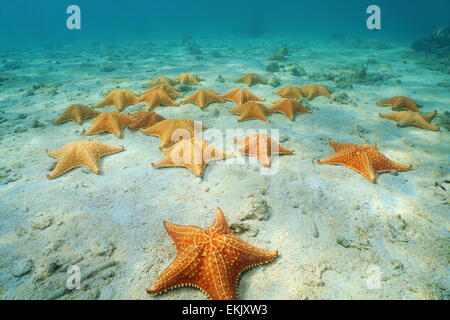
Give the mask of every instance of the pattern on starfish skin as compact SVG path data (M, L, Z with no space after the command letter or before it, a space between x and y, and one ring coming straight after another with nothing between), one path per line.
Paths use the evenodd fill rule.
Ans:
M235 137L234 142L242 146L239 150L242 154L249 156L254 156L266 167L271 167L271 162L272 156L275 154L285 155L286 154L292 154L295 150L288 149L278 143L270 137L264 134L251 134L239 139Z
M150 90L143 94L137 101L137 103L144 102L147 104L148 109L151 109L157 106L163 105L166 106L174 106L178 108L179 104L172 100L172 98L164 91L160 89L156 89L158 90Z
M221 95L214 91L209 89L201 89L203 90L198 90L195 92L189 97L182 101L181 102L182 104L191 103L195 104L201 108L199 109L202 109L209 104L214 102L221 103L225 103L225 100Z
M259 83L262 84L267 84L268 81L261 78L256 74L254 73L250 73L252 74L247 74L242 76L238 79L233 82L238 83L244 83L249 86L249 87Z
M96 174L100 174L99 161L101 157L124 150L124 146L115 147L92 141L82 141L78 142L69 143L57 150L53 151L47 151L47 154L52 157L58 159L56 166L47 176L50 180L56 178L77 167L82 166L86 167Z
M116 89L107 94L106 97L93 108L100 108L112 105L116 107L120 112L124 109L129 105L137 103L139 96L132 92L126 89Z
M176 81L172 79L167 77L162 76L160 77L154 78L154 79L144 84L147 86L154 86L164 84L168 84L166 85L172 86L176 84Z
M81 124L82 124L85 119L97 116L101 113L86 106L81 104L76 104L70 106L64 110L58 118L52 121L53 124L58 124L66 122L71 120L75 122L80 125Z
M224 159L232 156L231 155L223 151L216 149L211 145L205 141L194 138L184 139L175 143L169 147L161 150L166 154L166 157L151 165L157 168L168 167L183 167L187 168L198 177L202 177L207 166L208 162Z
M290 86L286 86L277 91L278 92L273 92L273 94L279 95L283 97L290 98L298 99L303 97L303 95L301 91L298 87Z
M391 106L391 109L395 111L402 110L408 110L418 112L421 106L419 105L410 98L402 96L396 96L391 98L377 102L377 105L382 106Z
M299 88L299 89L304 96L309 100L311 100L320 95L325 96L329 98L331 97L331 95L328 89L321 85L315 84L311 84L309 85L305 85Z
M298 113L305 114L312 113L312 111L304 107L299 101L289 98L282 98L272 103L273 103L271 110L275 112L279 112L283 114L289 118L290 120L294 120L295 118L295 114Z
M183 118L176 118L164 120L150 127L145 129L141 129L141 132L147 135L151 135L156 136L160 138L160 144L159 148L161 149L170 145L182 139L189 139L197 135L196 131L206 130L207 128L199 123L191 119Z
M169 84L161 83L163 84L159 84L152 87L146 91L145 91L143 95L144 95L152 91L159 90L161 90L167 94L170 98L174 100L178 98L184 96Z
M142 111L137 113L129 114L133 119L133 122L129 123L127 127L131 130L135 130L147 128L152 126L157 123L166 119L160 115L152 111Z
M165 221L164 226L175 244L177 251L177 255L170 265L160 274L147 291L150 294L158 294L182 286L191 286L199 289L212 299L217 300L231 300L237 298L237 291L240 275L246 270L255 266L271 262L278 256L278 250L270 251L257 248L243 241L232 233L221 209L217 207L215 218L211 226L205 229L195 226L186 226L170 223Z
M436 115L436 111L433 112L426 115L423 115L418 112L408 111L401 111L393 113L385 114L379 114L380 117L396 121L398 126L401 127L410 126L414 126L419 127L423 129L435 131L439 131L441 127L434 126L429 123Z
M255 119L263 121L268 121L266 114L270 114L274 112L263 104L254 102L248 102L241 105L234 109L227 111L240 116L238 122Z
M413 165L403 165L395 162L389 159L377 150L376 145L372 146L366 144L362 145L359 145L351 143L339 143L329 140L330 146L337 152L326 158L317 160L319 164L327 164L342 165L354 170L364 176L368 180L374 184L377 180L378 174L381 173L393 170L400 171L406 171L411 169Z
M133 122L133 118L131 116L123 114L114 110L113 112L108 112L102 113L93 120L89 122L93 125L90 129L83 134L86 135L91 135L104 132L108 132L112 133L118 137L122 137L122 131L121 129Z
M235 88L237 89L233 89L222 95L222 97L226 100L232 101L239 106L247 102L249 102L254 101L252 102L261 101L265 101L265 99L261 98L258 97L249 91L250 90L239 88Z
M205 80L198 77L194 74L188 73L184 73L180 75L174 80L176 84L193 85L200 85L200 82Z

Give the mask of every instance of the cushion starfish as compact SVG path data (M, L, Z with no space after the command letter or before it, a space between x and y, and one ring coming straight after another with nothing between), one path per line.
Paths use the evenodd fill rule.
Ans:
M131 116L123 114L114 110L113 112L108 112L102 113L96 118L90 122L92 126L89 130L84 133L84 135L91 135L104 132L109 132L114 134L118 137L122 137L122 130L120 130L134 121L134 120Z
M238 79L233 82L238 83L244 83L249 86L254 86L252 85L259 83L264 84L268 83L266 82L268 81L261 78L256 74L254 73L250 73L252 74L247 74L242 76Z
M258 97L249 91L250 90L240 88L236 88L231 90L221 96L225 99L232 101L238 105L238 106L250 101L265 101L265 99L261 98Z
M82 124L83 121L88 118L94 117L100 114L100 112L99 112L81 104L76 104L70 106L64 110L62 114L56 119L52 121L52 123L57 124L65 122L72 120L76 122L78 124Z
M161 90L165 92L170 98L175 99L179 97L182 97L182 94L180 93L174 88L171 85L163 83L154 86L146 91L144 94L145 94L151 91L157 90Z
M303 97L303 95L299 88L294 86L286 86L277 91L278 92L273 92L273 94L279 95L283 97L293 98L298 99Z
M147 291L150 294L160 293L173 288L184 286L192 286L200 290L212 299L217 300L231 300L236 299L238 282L242 272L253 267L270 262L278 256L278 251L270 251L257 248L240 239L232 233L221 209L217 207L215 219L211 225L205 229L195 226L188 226L173 224L165 221L164 226L174 242L177 250L177 255L172 263L160 274Z
M203 89L195 92L189 97L182 101L180 102L183 104L189 103L193 103L200 107L202 109L209 104L215 102L221 103L225 103L225 100L221 95L214 91L209 89Z
M391 109L395 111L401 110L405 110L415 111L415 112L419 111L420 105L419 105L410 98L402 96L396 96L391 98L377 102L377 105L382 106L391 106Z
M57 150L53 151L47 151L47 155L58 159L56 166L47 176L50 179L54 179L76 167L82 166L86 167L96 174L100 174L99 161L101 157L124 150L124 146L115 147L92 141L81 141L79 142L75 142L69 143Z
M305 85L299 88L302 94L309 100L311 100L317 96L322 95L320 96L325 96L329 98L331 97L331 95L328 89L321 85L315 84L311 84L309 85Z
M282 113L288 117L289 119L294 120L295 116L296 113L300 113L304 114L308 113L312 113L312 111L304 107L299 101L289 98L282 98L277 101L273 102L274 106L270 109L273 111Z
M133 119L133 122L127 125L130 130L136 130L150 127L159 122L165 120L165 118L158 114L152 111L142 111L137 113L129 114Z
M182 139L189 139L193 137L198 134L202 130L208 129L200 124L200 122L195 122L194 120L183 118L175 118L171 119L164 120L150 127L145 129L141 129L141 132L148 135L158 136L160 139L160 149L168 146Z
M158 90L150 90L143 94L137 101L138 102L145 102L147 105L149 109L151 109L155 107L160 105L173 106L179 106L179 104L172 100L172 98L164 91L160 89L156 89Z
M137 103L139 96L132 92L128 90L124 89L115 89L108 94L101 102L94 106L94 108L99 108L107 106L114 105L120 112L124 109L129 105Z
M194 74L188 73L184 73L180 75L175 79L175 82L179 84L192 85L200 85L200 82L205 80L200 78L199 78Z
M194 138L180 140L169 147L161 150L166 154L166 157L151 165L157 168L166 167L185 167L187 168L198 177L202 177L207 166L208 162L224 159L232 156L223 151L216 149L206 141Z
M166 84L171 86L176 84L176 81L172 80L173 79L166 77L162 76L160 77L154 78L154 79L150 81L145 84L147 86L151 86L163 84Z
M283 146L279 144L274 140L268 136L264 134L252 134L239 139L235 137L234 142L242 146L239 150L242 154L249 156L254 156L266 167L271 167L271 160L273 155L278 154L282 155L287 154L292 154L295 150L288 149Z
M433 112L426 115L422 115L422 114L418 112L408 111L401 111L393 113L385 114L379 114L380 117L389 119L397 121L397 125L400 127L409 126L416 126L424 129L436 131L440 130L440 127L434 126L429 123L436 115L436 111Z
M405 165L399 164L389 159L377 150L376 145L372 146L366 144L362 145L359 145L351 143L339 143L329 140L329 144L336 152L336 153L326 158L318 160L318 164L329 164L342 165L352 169L363 175L368 180L373 183L377 182L378 173L394 170L399 171L405 171L411 169L413 165Z
M268 121L266 114L270 114L274 112L263 104L255 102L248 102L241 105L234 109L227 111L234 114L240 115L239 122L253 119L257 119L263 121Z

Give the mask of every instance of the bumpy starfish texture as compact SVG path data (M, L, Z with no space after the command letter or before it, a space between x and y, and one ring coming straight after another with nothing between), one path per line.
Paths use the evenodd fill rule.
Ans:
M242 76L238 79L233 82L238 83L244 83L249 86L253 86L255 84L259 84L257 83L263 84L267 84L267 80L265 80L261 78L256 74L254 73L250 73L252 74L247 74Z
M219 94L209 89L203 89L195 92L189 97L182 101L180 102L183 104L189 103L193 103L200 107L202 109L209 104L215 102L221 103L225 103L225 99Z
M162 83L154 86L146 91L144 94L145 94L152 91L159 90L164 91L170 98L175 99L179 97L182 97L182 94L179 92L169 84Z
M274 112L263 104L254 102L248 102L241 105L234 109L227 111L234 114L240 115L238 122L255 119L263 121L268 121L266 114L270 114Z
M308 100L312 100L313 99L317 96L322 95L320 96L325 96L329 98L331 97L331 95L328 89L321 85L316 84L312 84L310 85L305 85L299 88L301 92Z
M172 79L167 77L161 76L162 77L158 77L150 81L145 84L147 86L153 86L162 84L166 84L171 86L176 84L176 81L172 80Z
M70 106L64 110L60 116L56 119L52 121L53 124L57 124L69 121L73 121L77 123L78 124L82 124L83 121L88 118L94 117L100 114L101 113L88 107L84 105L79 104L75 104Z
M164 120L148 128L140 130L142 133L159 137L160 139L160 149L168 146L182 139L189 139L200 133L203 128L203 130L208 129L202 125L198 122L196 122L190 119L182 118L176 118Z
M273 102L274 106L270 109L275 112L279 112L283 114L289 118L289 119L294 120L295 118L295 114L298 113L304 114L308 113L312 113L312 111L304 107L299 101L289 98L282 98L277 101Z
M180 75L175 79L175 82L179 84L190 85L200 85L200 82L205 80L198 77L194 74L188 73L184 73Z
M278 92L273 92L273 94L279 95L283 97L292 98L298 99L303 97L303 95L301 91L298 87L290 86L286 86L277 91Z
M150 127L161 121L165 120L165 118L158 114L152 111L142 111L140 112L129 114L133 119L133 122L127 125L130 130L136 130Z
M124 89L117 89L112 91L100 102L93 108L100 108L113 105L120 111L124 109L129 105L137 103L139 96L132 92L128 90Z
M239 150L242 154L249 156L254 156L266 167L270 167L271 165L272 156L277 154L282 155L288 154L292 154L295 150L288 149L283 146L279 144L274 140L268 136L264 134L252 134L239 139L235 137L234 142L242 146Z
M137 101L138 102L144 102L146 103L148 108L151 109L157 106L163 105L166 106L174 106L178 107L180 105L179 104L172 100L172 98L164 91L160 89L156 89L158 90L152 90L148 91L141 96Z
M69 143L57 150L53 151L47 151L47 154L52 157L58 159L56 166L47 176L50 180L56 178L76 167L82 166L86 167L96 174L100 174L99 161L101 157L124 150L124 146L115 147L92 141L82 141L78 142Z
M376 147L365 144L363 145L359 145L351 143L339 143L329 140L329 144L336 152L336 153L326 158L318 160L318 164L327 164L342 165L354 170L364 176L368 180L374 184L377 180L378 174L384 172L393 170L400 171L406 171L412 168L412 165L403 165L395 162L389 159L378 151Z
M377 102L377 105L382 106L391 106L391 109L395 111L402 110L419 111L420 105L419 105L410 98L402 96L396 96L379 102Z
M416 126L428 130L436 131L440 130L440 127L434 126L429 123L436 115L436 111L433 112L426 115L423 115L418 112L408 111L401 111L393 113L385 114L379 114L380 117L397 121L397 125L400 127L411 126Z
M215 218L211 226L205 229L195 226L186 226L164 222L164 226L174 242L177 250L177 255L172 263L160 274L147 291L150 295L159 293L182 286L192 286L200 290L212 299L217 300L232 300L237 298L237 288L240 274L247 269L270 262L278 256L278 251L270 251L257 248L243 241L232 233L221 209L217 207Z
M162 150L166 155L166 157L156 163L152 163L153 166L157 168L168 167L183 167L187 168L198 177L202 177L208 163L210 162L227 158L231 156L223 151L216 149L211 145L205 141L194 138L189 139L184 139L175 143L171 146Z
M114 110L113 112L106 112L99 115L95 119L90 122L92 126L89 130L84 133L84 135L91 135L103 132L109 132L114 134L118 137L122 137L122 131L121 129L133 122L133 118L131 116L123 114Z
M223 98L227 100L232 101L238 105L238 106L251 101L265 101L265 99L261 98L258 97L246 89L236 88L237 89L233 89L222 95Z

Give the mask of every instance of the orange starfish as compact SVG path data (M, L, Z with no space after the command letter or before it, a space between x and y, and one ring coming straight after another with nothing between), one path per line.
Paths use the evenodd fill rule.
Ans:
M236 291L240 274L247 269L270 262L278 256L278 251L270 251L257 248L243 241L232 233L221 209L217 207L215 218L211 226L205 229L195 226L188 226L173 224L165 221L164 226L174 242L177 249L177 255L173 262L159 275L147 292L151 294L160 293L181 286L192 286L200 290L212 299L217 300L231 300L237 297Z
M317 96L322 95L320 96L325 96L329 98L331 97L331 95L328 89L321 85L315 84L311 84L309 85L305 85L299 88L302 94L309 100L311 100Z
M144 94L148 93L149 92L157 90L161 90L165 92L170 98L175 99L182 96L182 94L180 93L170 85L165 83L163 83L154 86L146 91Z
M196 135L200 135L200 131L208 128L202 126L200 122L196 122L190 119L182 118L176 118L164 120L148 128L140 130L143 134L157 136L160 138L160 149L168 146L182 139L190 139Z
M282 155L287 154L292 154L295 150L288 149L283 146L279 144L274 140L268 136L264 134L252 134L239 139L235 137L234 142L243 146L238 150L243 154L249 156L254 156L266 167L271 167L271 160L273 155L278 154Z
M250 73L252 74L247 74L234 81L236 83L244 83L249 86L254 86L252 85L259 83L264 84L268 83L266 82L268 81L261 78L256 74L254 73Z
M279 95L283 97L293 98L298 99L303 97L303 95L301 91L298 87L290 86L286 86L277 91L278 92L273 92L273 94Z
M180 102L183 104L189 103L193 103L200 107L202 109L209 104L215 102L221 103L225 103L225 99L220 96L221 95L217 93L212 90L208 89L203 89L195 92L189 97L182 101Z
M372 183L376 182L379 173L385 172L393 170L400 171L405 171L411 169L413 165L405 165L399 164L387 158L377 150L376 145L372 146L366 144L362 145L359 145L351 143L339 143L329 140L329 144L336 152L336 153L326 158L318 160L318 164L329 164L342 165L354 170L362 175Z
M162 150L166 155L166 157L156 163L152 163L153 166L157 168L166 167L185 167L187 168L198 177L202 177L207 166L208 162L224 159L232 156L220 150L216 149L211 145L205 141L194 138L184 139L175 143L171 146Z
M158 114L152 111L142 111L137 113L129 114L133 119L133 122L127 125L130 130L136 130L150 127L159 122L165 120L165 118Z
M391 106L391 109L395 111L402 110L408 110L417 112L421 106L419 105L410 98L402 96L396 96L379 102L377 102L377 105L382 106Z
M268 121L266 114L270 114L274 112L263 104L255 102L248 102L241 105L234 109L227 111L234 114L240 115L239 122L253 119L257 119L263 121Z
M150 81L145 84L147 86L151 86L163 84L166 84L171 86L176 84L176 81L172 80L172 79L167 77L161 76L162 77L158 77Z
M299 101L289 98L282 98L277 101L273 102L274 106L270 109L273 111L282 113L288 117L289 119L294 120L296 112L297 113L305 114L308 113L312 113L312 111L304 107Z
M184 73L180 75L175 79L175 82L179 84L192 85L200 85L200 82L205 80L200 78L199 78L194 74L188 73Z
M221 96L225 99L232 101L238 105L238 106L251 101L265 101L265 99L261 98L258 97L246 89L237 88L231 90Z
M402 111L393 113L385 114L379 114L380 117L389 119L397 121L397 125L400 127L411 126L416 126L424 129L436 131L440 130L440 127L434 126L429 123L436 115L436 111L433 112L426 115L423 115L418 112L408 111Z
M94 117L100 114L101 113L88 107L84 105L79 104L75 104L70 106L64 110L62 114L56 119L52 121L52 123L57 124L65 122L72 120L75 122L80 125L85 119L89 118Z
M124 109L129 105L137 103L139 96L132 92L128 90L124 89L117 89L112 91L100 102L93 108L101 108L107 106L114 105L120 112Z
M91 135L107 131L114 134L118 137L122 137L122 131L121 129L133 122L133 118L131 116L123 114L114 110L113 112L108 112L102 113L89 123L93 125L88 131L83 134L86 135Z
M156 89L158 90L150 90L143 94L137 101L138 102L144 102L146 103L148 108L151 109L155 107L160 105L173 106L179 106L179 104L172 100L172 99L167 93L160 89Z
M106 145L98 142L90 141L82 141L78 142L69 143L57 150L53 151L47 151L47 154L52 157L58 159L56 166L47 176L50 179L54 179L76 167L82 166L86 167L96 174L100 174L99 161L101 157L124 150L124 146L117 147Z

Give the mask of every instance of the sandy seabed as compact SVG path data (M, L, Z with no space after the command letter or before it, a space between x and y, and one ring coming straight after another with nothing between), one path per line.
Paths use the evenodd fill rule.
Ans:
M382 47L335 42L200 41L202 54L189 54L179 41L141 42L116 45L59 46L2 52L3 69L0 78L0 299L205 299L200 291L187 288L177 289L158 296L149 296L145 290L175 256L176 250L161 223L165 220L178 224L208 226L212 221L216 207L221 207L239 237L260 248L279 251L279 257L271 263L245 272L239 284L239 299L448 299L450 295L449 187L450 177L448 115L450 103L448 75L427 69L405 43L387 43ZM261 175L262 164L210 163L202 180L184 168L155 169L149 164L163 158L158 139L125 129L122 140L109 133L85 137L81 133L91 126L87 120L80 127L72 121L58 126L51 123L67 106L78 103L93 105L112 89L125 88L141 94L144 83L158 76L176 77L183 72L194 73L206 80L198 87L183 88L185 97L199 88L209 88L221 93L245 85L232 82L244 73L256 73L282 86L318 83L334 89L333 98L318 97L307 103L313 114L298 114L294 122L278 113L269 116L269 122L253 121L237 122L238 117L227 112L236 106L231 102L209 105L203 111L191 103L178 107L158 107L153 110L167 118L185 117L200 121L210 129L278 129L283 146L295 150L295 154L280 157L278 172L273 175ZM316 160L333 153L326 141L330 138L339 142L376 144L380 152L399 163L414 165L412 170L395 174L383 173L374 185L358 173L341 166L319 165ZM79 167L53 181L45 176L55 161L44 151L58 149L68 142L92 140L115 146L124 145L127 151L103 157L100 176ZM378 114L392 111L376 105L377 101L396 95L410 96L422 105L422 112L439 112L432 124L442 126L438 132L412 127L398 128L393 121L380 118ZM338 88L335 81L316 78L330 72L343 74L368 62L368 75L353 81L352 87ZM265 71L268 60L285 42L289 47L288 59L277 63L284 67L270 74ZM66 290L67 267L78 264L82 275L81 290ZM265 99L267 104L278 99L271 85L258 84L250 88L253 93ZM306 75L294 76L287 70L296 64L305 69ZM144 110L145 106L141 104L127 107L126 112ZM226 144L227 150L236 152L234 144ZM113 106L99 111L114 111ZM225 81L217 81L220 74Z

